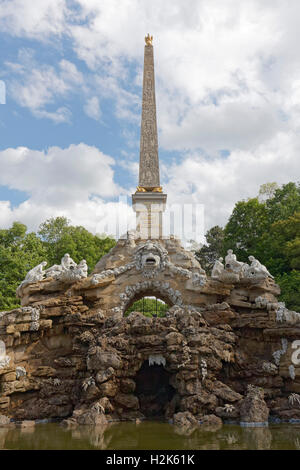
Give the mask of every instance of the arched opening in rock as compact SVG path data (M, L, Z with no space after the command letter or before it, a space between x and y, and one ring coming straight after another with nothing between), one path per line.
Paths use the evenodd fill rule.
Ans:
M139 400L140 410L147 418L153 417L160 418L164 418L168 405L177 391L169 383L171 375L164 367L162 364L152 363L151 359L143 362L141 369L137 372L135 379L136 383L136 391L135 393Z
M143 296L138 299L135 298L133 302L127 308L123 316L127 316L133 311L141 312L144 315L150 317L164 317L167 311L171 306L163 300L155 296Z

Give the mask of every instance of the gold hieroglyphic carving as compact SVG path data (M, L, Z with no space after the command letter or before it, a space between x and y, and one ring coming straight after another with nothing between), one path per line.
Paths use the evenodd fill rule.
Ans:
M153 47L145 47L144 66L143 89L142 112L141 128L140 151L139 180L139 187L144 188L148 191L153 191L153 188L160 188L158 149L157 126L156 113L155 90L154 67ZM146 45L152 45L152 38L149 34L146 38ZM159 192L157 189L155 192Z

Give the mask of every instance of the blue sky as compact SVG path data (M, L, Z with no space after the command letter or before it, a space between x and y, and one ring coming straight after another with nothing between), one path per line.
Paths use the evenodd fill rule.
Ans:
M112 0L46 0L37 3L26 0L3 0L0 4L0 79L6 84L6 104L0 104L0 227L9 227L15 219L35 230L46 217L65 215L75 224L82 224L95 233L113 211L121 207L133 221L129 198L127 204L117 202L120 195L130 196L137 183L144 41L144 37L149 31L154 37L157 105L162 183L171 203L197 203L205 205L205 230L216 224L224 226L237 200L257 196L261 184L275 181L280 184L299 179L300 65L297 49L300 34L296 19L300 12L299 2L292 0L286 1L248 0L174 1Z

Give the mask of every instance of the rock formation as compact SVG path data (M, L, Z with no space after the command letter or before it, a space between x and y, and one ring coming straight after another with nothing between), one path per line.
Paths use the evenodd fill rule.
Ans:
M0 414L19 420L63 418L68 425L102 423L109 421L160 416L177 421L193 415L199 423L213 420L205 416L216 415L224 420L249 421L267 421L267 415L287 420L300 418L300 345L299 341L300 325L299 313L288 311L276 298L280 290L271 277L258 278L236 275L242 271L247 272L230 253L234 266L226 261L219 278L207 276L192 253L184 249L175 237L155 241L141 240L136 235L118 241L117 245L98 262L92 275L76 277L54 276L26 283L18 290L22 307L0 314L0 379L1 383ZM136 311L124 317L125 310L136 300L146 295L156 295L170 306L164 318L149 318ZM264 398L254 394L255 387L263 388ZM66 256L67 265L66 270L70 269L70 259Z

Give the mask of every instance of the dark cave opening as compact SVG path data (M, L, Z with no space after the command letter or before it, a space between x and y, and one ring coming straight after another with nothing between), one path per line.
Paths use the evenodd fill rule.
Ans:
M145 361L135 377L136 385L136 396L139 398L140 410L144 415L146 417L155 417L160 418L164 417L168 403L172 400L176 392L176 390L169 383L171 375L162 365L149 365L148 361Z

